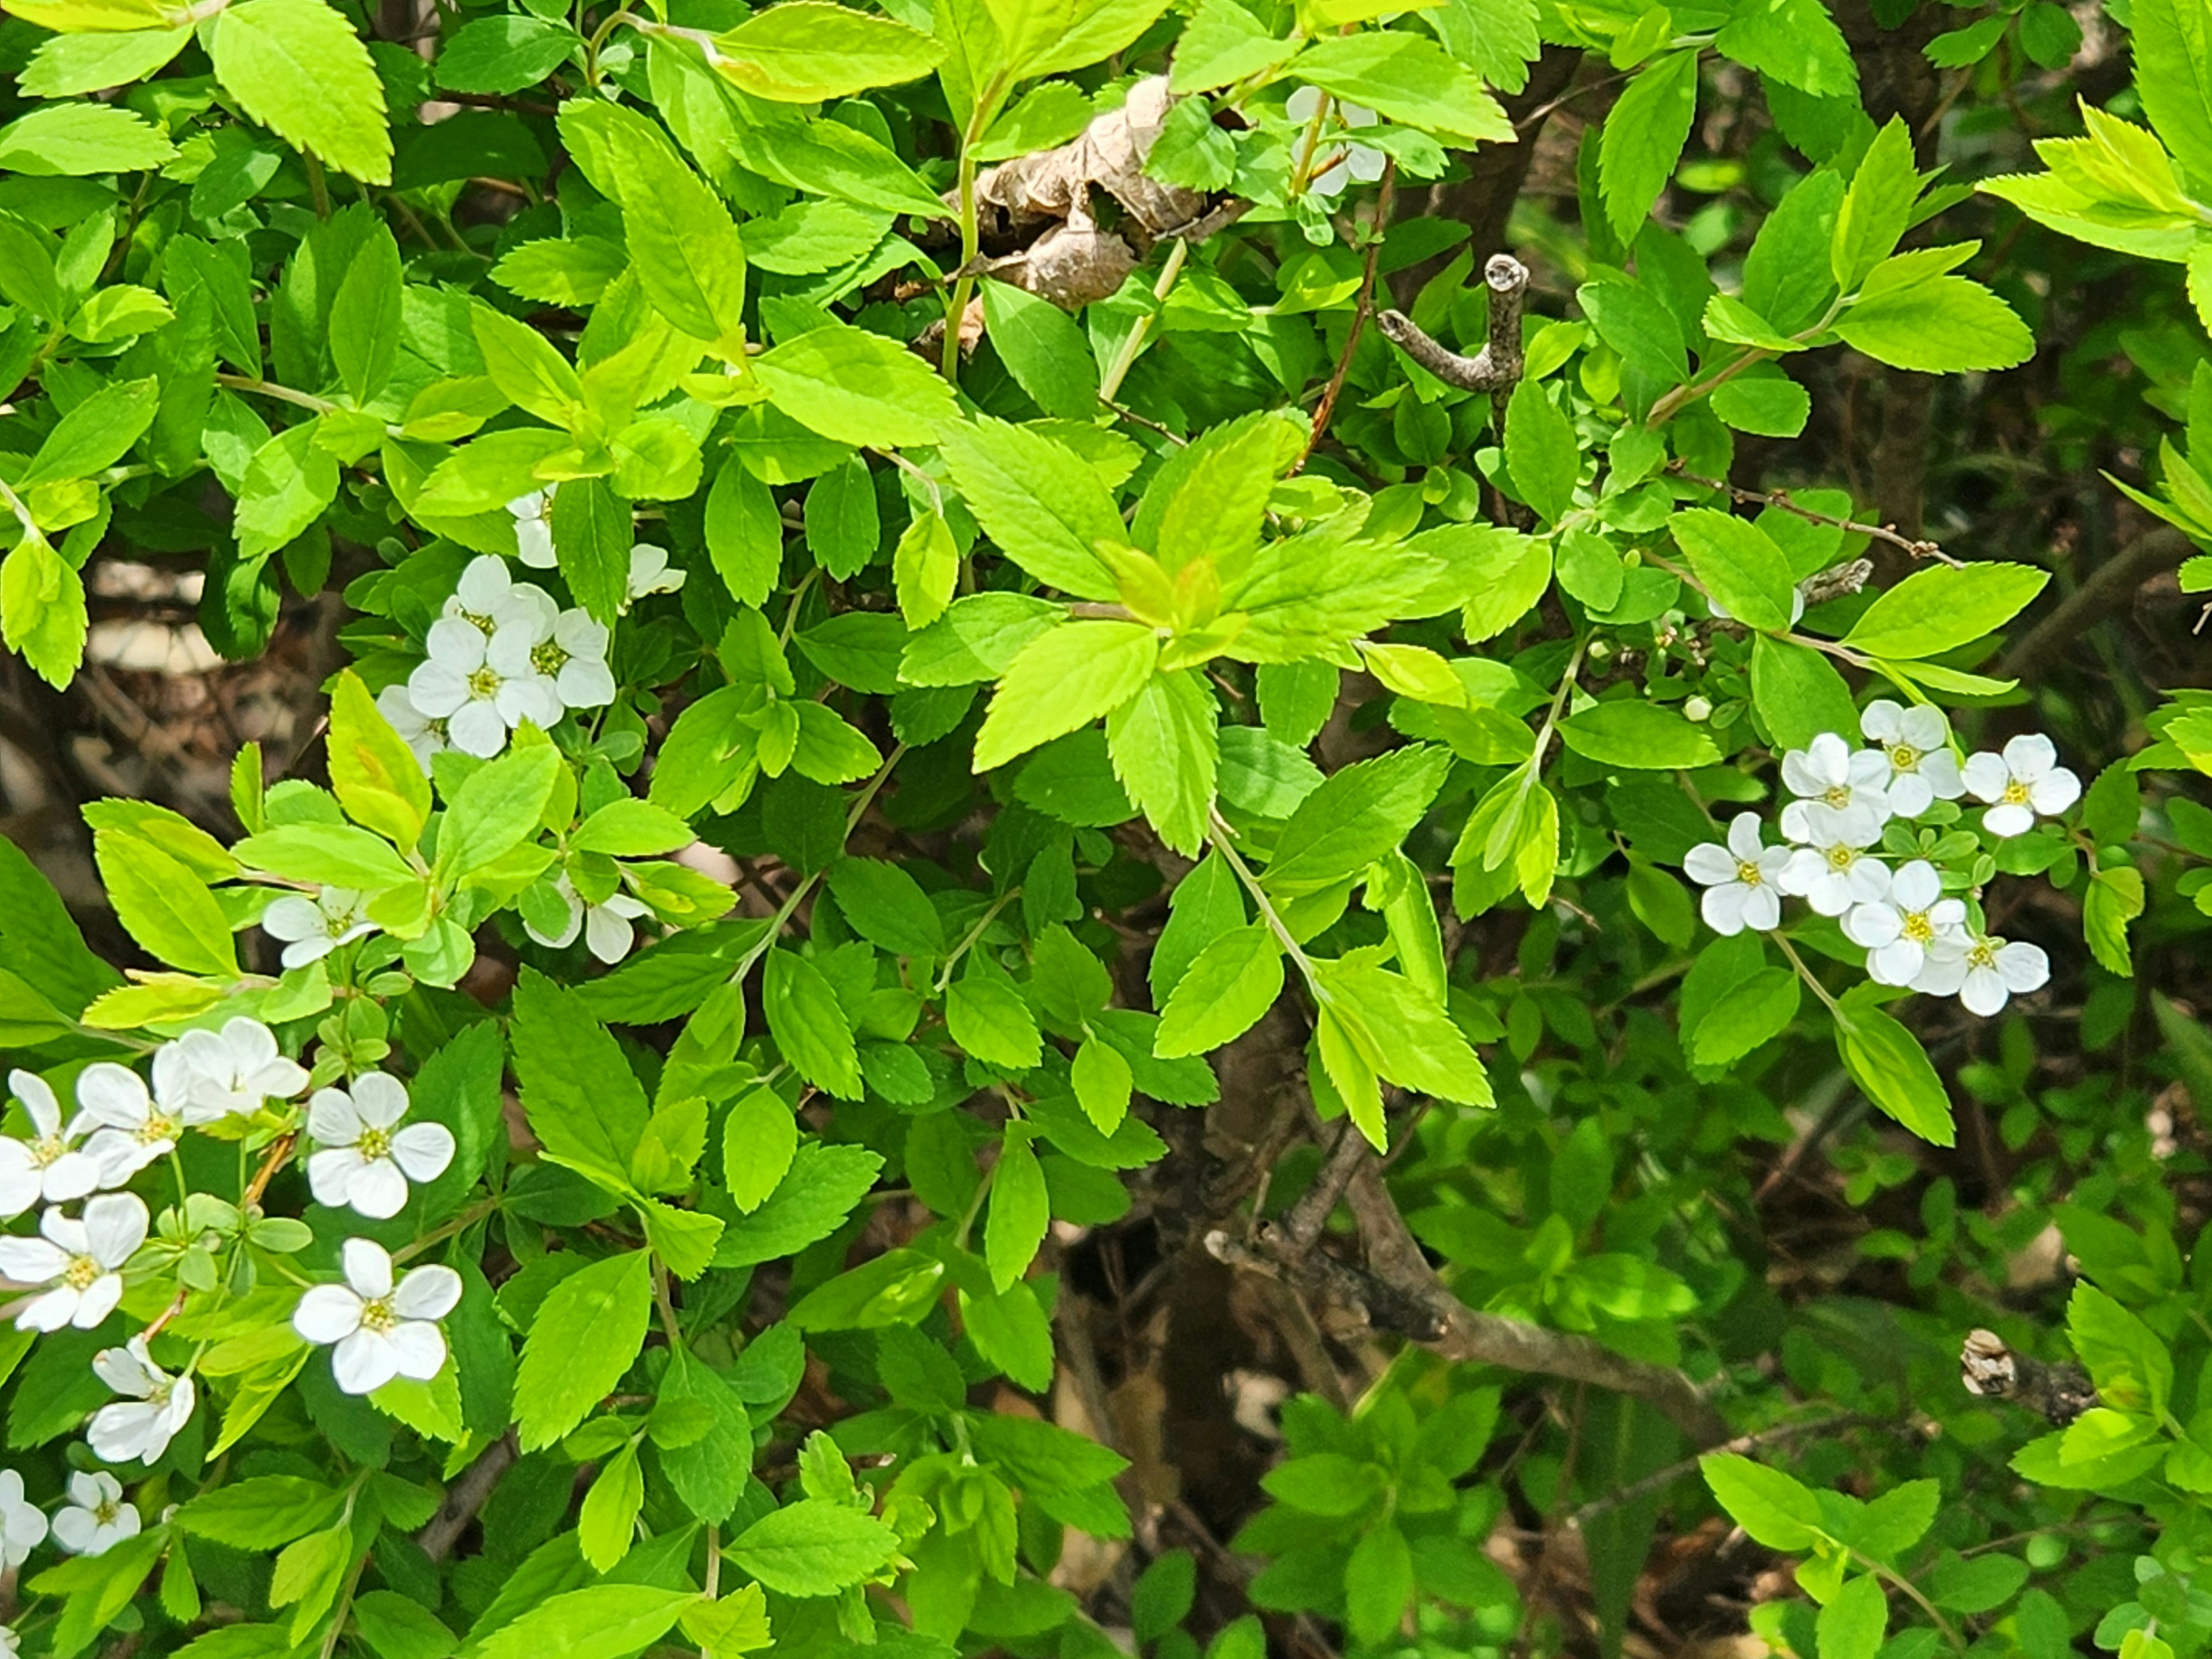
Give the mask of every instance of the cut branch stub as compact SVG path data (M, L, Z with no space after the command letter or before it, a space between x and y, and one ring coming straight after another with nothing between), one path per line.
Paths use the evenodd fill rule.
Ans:
M1969 1333L1961 1349L1962 1382L1967 1391L1980 1397L2008 1400L2039 1413L2055 1425L2064 1426L2100 1404L2099 1394L2082 1369L2069 1364L2051 1364L2013 1350L1993 1332L1978 1328Z
M1487 343L1480 353L1471 357L1453 351L1431 337L1402 312L1385 310L1376 320L1380 331L1416 363L1453 387L1503 397L1520 380L1523 367L1521 323L1524 295L1529 276L1527 267L1510 254L1493 254L1485 267L1485 282L1491 294Z

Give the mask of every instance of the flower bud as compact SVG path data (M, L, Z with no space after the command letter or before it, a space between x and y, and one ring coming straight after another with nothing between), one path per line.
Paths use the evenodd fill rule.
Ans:
M1713 706L1709 699L1702 696L1692 696L1685 702L1682 709L1684 715L1692 722L1703 722L1710 718L1713 711Z

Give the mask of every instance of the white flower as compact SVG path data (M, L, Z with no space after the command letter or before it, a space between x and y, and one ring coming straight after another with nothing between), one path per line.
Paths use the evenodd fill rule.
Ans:
M19 1473L11 1469L0 1472L0 1571L10 1571L20 1565L48 1534L48 1521L43 1511L26 1501L22 1478Z
M534 568L555 568L558 562L552 538L551 522L553 492L548 489L535 491L508 502L507 510L516 520L514 527L519 556L524 564Z
M380 1220L398 1214L406 1203L410 1182L428 1182L444 1172L455 1155L455 1138L444 1125L425 1121L395 1128L410 1104L404 1085L386 1073L371 1072L355 1080L350 1095L337 1087L320 1090L310 1099L307 1130L321 1148L308 1158L307 1173L315 1201L331 1207L349 1204L359 1214Z
M1892 771L1887 757L1880 750L1852 751L1841 736L1827 732L1815 737L1807 749L1785 752L1782 765L1783 782L1799 799L1784 805L1780 822L1784 836L1800 843L1809 839L1807 808L1814 803L1838 811L1852 808L1870 817L1874 832L1893 814L1885 787ZM1870 844L1875 836L1869 832L1863 844Z
M52 1529L55 1540L63 1548L82 1555L98 1556L117 1543L139 1533L143 1522L136 1508L124 1499L121 1485L112 1474L100 1471L72 1474L67 1489L73 1505L60 1510L54 1517Z
M1910 818L1926 811L1935 799L1955 799L1965 787L1959 763L1948 747L1949 732L1947 720L1940 711L1924 704L1908 708L1882 698L1870 702L1863 713L1860 725L1864 736L1881 745L1892 771L1886 789L1893 811Z
M489 759L505 748L509 731L527 720L545 729L558 722L564 710L552 681L529 666L530 632L526 627L512 627L489 639L474 623L458 618L442 618L428 630L428 659L416 667L408 682L408 696L426 719L446 720L448 741L463 753ZM492 651L508 641L520 641L520 660L513 646L501 650L499 663L492 661Z
M412 751L427 776L430 773L433 757L450 747L447 720L428 718L415 704L405 684L394 684L379 693L375 702L379 711Z
M1745 811L1731 821L1727 844L1705 843L1690 848L1684 860L1685 872L1706 889L1700 905L1705 921L1717 933L1734 936L1747 927L1759 931L1771 930L1781 921L1779 878L1791 854L1788 848L1763 848L1758 815Z
M21 1638L12 1626L0 1623L0 1656L4 1656L4 1659L15 1659L20 1652Z
M2033 944L1987 936L1969 939L1960 936L1941 938L1929 945L1927 964L1911 984L1913 990L1939 995L1958 994L1968 1011L1986 1018L2002 1011L2011 995L2039 989L2051 977L2046 952Z
M1802 619L1807 607L1803 593L1793 586L1790 593L1790 623L1793 626ZM1707 594L1706 602L1709 611L1717 620L1734 621L1733 613L1718 599Z
M612 701L617 689L606 659L610 641L609 630L580 608L561 613L546 631L527 640L519 632L504 631L492 641L490 660L493 668L509 674L536 673L551 683L560 703L568 709L601 707Z
M75 1145L89 1127L82 1111L64 1128L58 1103L48 1084L33 1073L17 1069L9 1073L9 1087L32 1121L35 1139L0 1138L0 1218L13 1218L40 1201L60 1203L83 1197L103 1184L100 1161Z
M480 555L465 568L453 595L444 603L441 617L470 622L489 638L509 625L521 625L538 635L550 628L558 608L549 592L536 585L514 582L504 560L494 555Z
M308 1085L309 1073L283 1054L271 1030L256 1019L233 1018L217 1031L194 1029L157 1053L155 1063L155 1097L165 1104L179 1108L187 1126L204 1125L230 1115L251 1116L270 1097L291 1099Z
M1336 158L1309 180L1309 189L1317 195L1334 198L1351 182L1372 183L1381 179L1388 161L1384 152L1372 145L1334 143L1325 132L1316 144L1315 155L1326 160L1334 149ZM1303 125L1310 121L1323 96L1318 88L1305 85L1295 90L1285 102L1285 113L1291 121ZM1346 130L1376 125L1378 118L1373 110L1340 101L1335 107L1335 119Z
M362 915L364 895L357 890L326 886L312 900L301 895L286 895L273 901L264 912L260 925L270 936L285 943L280 959L283 968L289 970L324 958L334 950L379 930Z
M1995 836L2009 837L2029 830L2037 817L2062 814L2079 799L2082 787L2075 772L2057 764L2057 750L2050 738L2041 734L2023 734L2008 740L2001 754L1984 751L1969 757L1963 769L1964 787L1981 800L1993 804L1983 818L1984 827Z
M95 1062L80 1074L76 1094L82 1109L79 1121L94 1126L84 1151L100 1164L102 1186L119 1186L173 1149L185 1121L185 1106L194 1079L186 1058L173 1043L156 1054L155 1072L162 1098L158 1105L138 1074L114 1062Z
M0 1237L0 1273L22 1285L44 1287L45 1293L25 1301L15 1314L19 1328L46 1333L69 1325L87 1330L98 1325L117 1307L124 1290L120 1270L143 1243L149 1224L147 1207L135 1194L103 1194L87 1201L82 1218L69 1218L58 1208L47 1208L41 1218L40 1237Z
M1807 844L1793 852L1783 871L1780 884L1784 893L1806 898L1816 914L1832 917L1844 915L1854 904L1877 902L1887 893L1890 880L1887 866L1865 852L1879 835L1868 813L1848 809L1838 811L1818 803L1807 803L1804 817Z
M143 1334L132 1336L125 1347L102 1350L93 1360L94 1371L114 1390L130 1399L104 1407L92 1418L88 1434L93 1450L104 1461L119 1463L137 1459L149 1467L161 1456L174 1435L191 1419L196 1402L195 1385L190 1375L173 1377L151 1361Z
M631 922L651 914L649 907L624 893L617 892L602 903L587 906L575 890L568 875L559 876L555 886L569 909L567 924L557 935L543 933L525 917L522 924L527 935L541 945L559 949L571 944L582 930L592 956L611 966L623 960L635 943Z
M672 568L666 550L654 544L639 543L633 547L629 558L625 600L621 609L625 612L637 600L652 593L676 592L684 585L688 573L682 568Z
M1932 863L1917 859L1900 867L1891 879L1887 894L1879 901L1856 905L1845 915L1842 928L1848 939L1869 949L1869 975L1876 983L1901 987L1911 985L1925 967L1930 950L1939 940L1962 939L1966 909L1962 901L1942 897L1940 878Z
M294 1328L310 1343L335 1345L332 1374L343 1392L366 1395L399 1376L428 1382L443 1368L447 1350L443 1333L435 1322L457 1306L462 1292L461 1279L452 1268L434 1265L416 1268L394 1284L392 1259L382 1247L367 1239L347 1240L342 1254L347 1284L315 1285L304 1295L293 1317Z

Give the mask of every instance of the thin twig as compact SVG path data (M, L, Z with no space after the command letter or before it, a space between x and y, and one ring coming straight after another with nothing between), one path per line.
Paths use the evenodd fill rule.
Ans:
M1565 1519L1568 1530L1579 1531L1598 1516L1662 1490L1697 1470L1703 1456L1721 1453L1746 1455L1761 1448L1784 1443L1813 1432L1838 1432L1860 1426L1880 1425L1894 1429L1905 1426L1865 1413L1840 1413L1787 1424L1737 1437L1713 1446L1583 1504Z
M1737 486L1688 471L1679 459L1669 462L1666 471L1690 483L1727 494L1739 505L1758 504L1774 507L1814 523L1840 528L1847 533L1862 534L1896 547L1917 560L1932 559L1958 568L1966 562L1948 554L1934 540L1905 537L1892 526L1875 525L1821 513L1799 505L1784 488L1762 491Z
M1394 156L1386 161L1375 209L1375 216L1365 252L1361 283L1344 345L1335 368L1315 410L1309 441L1289 474L1293 477L1302 471L1327 431L1348 375L1367 320L1372 310L1380 255L1395 207L1396 161Z

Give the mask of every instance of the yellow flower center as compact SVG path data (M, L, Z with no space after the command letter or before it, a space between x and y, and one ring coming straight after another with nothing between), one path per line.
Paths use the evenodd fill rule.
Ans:
M390 1157L393 1139L389 1131L374 1127L363 1127L355 1144L356 1152L365 1160L373 1161Z
M1736 880L1747 886L1757 887L1763 884L1763 874L1755 862L1739 860L1736 866Z
M1832 870L1840 873L1849 870L1859 856L1858 849L1839 843L1826 848L1826 860Z
M1893 769L1899 772L1908 772L1916 769L1922 755L1910 744L1901 743L1890 746L1889 756Z
M179 1130L179 1120L155 1113L150 1113L135 1132L136 1138L141 1145L151 1145L175 1140Z
M1927 912L1907 912L1902 914L1902 937L1915 943L1925 945L1933 939L1935 930Z
M502 684L501 676L487 666L479 668L468 674L466 684L471 696L479 699L489 699L496 696Z
M28 1144L28 1152L33 1167L43 1169L56 1162L68 1149L60 1133L55 1133Z
M88 1290L102 1277L106 1270L98 1260L88 1255L78 1255L71 1257L64 1267L61 1278L61 1283L66 1287L81 1292Z
M532 665L538 672L550 677L556 676L571 659L571 654L555 641L550 640L534 647L530 656Z
M2027 785L2015 779L2008 782L2002 795L2002 805L2024 805L2030 803L2030 792Z
M461 619L469 622L488 636L495 632L496 624L495 619L488 615L464 611L459 613Z
M388 1297L365 1300L360 1316L361 1328L379 1333L388 1332L398 1325L400 1321Z
M1990 939L1984 939L1978 941L1969 949L1966 959L1970 968L1982 969L1994 969L1996 964L1998 942Z
M1831 807L1839 810L1848 807L1851 800L1851 790L1847 783L1831 787L1823 793L1820 799Z
M120 1515L121 1501L119 1497L115 1498L104 1498L96 1504L91 1512L97 1526L104 1528L113 1524Z

